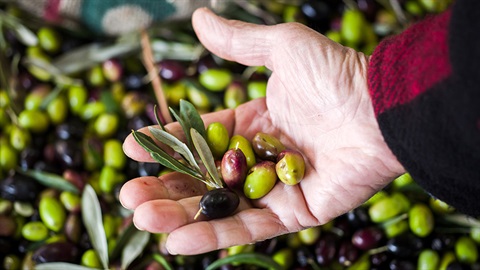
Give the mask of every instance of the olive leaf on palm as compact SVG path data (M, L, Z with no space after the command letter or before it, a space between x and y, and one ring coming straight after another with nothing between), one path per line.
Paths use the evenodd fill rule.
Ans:
M172 170L178 172L188 175L204 183L212 189L204 194L200 202L200 208L195 218L201 213L212 219L226 217L235 211L239 203L239 199L237 194L224 186L215 164L214 157L205 138L206 134L204 123L194 105L187 101L181 99L178 113L173 108L169 108L171 113L181 126L186 138L187 143L183 142L165 129L157 119L160 128L149 126L148 129L152 137L138 131L132 131L132 134L137 143L145 149L155 161ZM157 145L153 138L169 147L180 156L180 160L171 155ZM203 165L204 171L200 165Z

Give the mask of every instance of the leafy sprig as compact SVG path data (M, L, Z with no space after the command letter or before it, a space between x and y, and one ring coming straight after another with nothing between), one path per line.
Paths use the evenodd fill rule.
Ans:
M223 184L216 168L213 155L206 141L206 132L204 123L200 115L193 104L185 100L181 100L179 113L173 109L169 108L173 116L181 126L188 144L186 144L165 129L157 119L160 128L151 126L147 128L153 137L148 136L144 133L137 131L132 131L132 134L137 143L148 152L153 159L169 169L188 175L203 182L210 187L215 188L222 188ZM153 138L171 148L175 152L180 155L181 159L179 160L158 146Z

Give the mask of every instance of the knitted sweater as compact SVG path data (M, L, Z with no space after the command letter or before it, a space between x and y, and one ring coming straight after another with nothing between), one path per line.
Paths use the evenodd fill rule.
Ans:
M386 142L405 168L420 185L432 195L467 214L475 216L480 216L480 0L457 0L451 9L442 14L427 19L409 28L401 34L384 40L375 50L370 60L368 75L369 88L379 125Z

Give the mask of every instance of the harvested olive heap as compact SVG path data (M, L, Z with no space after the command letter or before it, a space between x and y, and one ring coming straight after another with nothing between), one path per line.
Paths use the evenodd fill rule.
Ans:
M200 120L200 114L224 108L233 108L249 100L265 96L268 71L263 67L246 67L220 59L204 50L187 24L161 24L146 31L153 59L168 107L162 106L142 57L146 50L139 32L115 38L97 38L83 29L57 28L36 20L10 4L0 2L0 269L313 269L479 269L480 221L457 212L446 204L431 197L418 187L408 173L403 175L362 205L324 225L252 244L232 247L194 256L170 255L164 247L166 234L154 234L136 230L132 223L132 214L118 203L118 190L127 180L141 176L159 175L173 170L161 161L172 157L162 154L150 137L136 131L147 125L157 141L167 138L184 151L176 166L210 187L199 206L199 214L211 219L229 216L237 210L237 200L241 196L254 200L264 196L275 183L295 184L303 178L303 156L268 134L260 133L250 141L238 135L228 136L220 122L206 126L199 120L193 126L182 125L189 141L177 141L161 127L161 116L154 107L165 110L179 123L186 114ZM370 54L382 38L397 33L410 23L429 14L445 10L447 1L410 0L400 1L363 0L335 1L238 1L236 10L225 17L266 24L295 21L306 24L336 41ZM131 132L158 162L140 163L127 158L122 151L123 139ZM218 203L218 198L224 198L227 203Z

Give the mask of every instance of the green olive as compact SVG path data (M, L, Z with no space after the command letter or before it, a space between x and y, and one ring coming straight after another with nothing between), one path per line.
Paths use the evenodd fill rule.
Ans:
M233 109L246 102L247 100L247 96L246 91L243 86L239 83L233 83L229 85L225 91L224 96L224 107L229 108Z
M436 213L441 214L446 214L451 213L456 210L455 209L446 203L438 199L431 197L430 197L429 201L429 205L432 210Z
M226 128L222 123L218 122L214 122L209 124L206 130L206 140L215 158L218 159L222 158L222 157L228 148L229 144L229 136L228 132Z
M49 119L47 114L44 111L40 110L24 110L19 114L18 119L19 126L23 128L33 132L34 133L41 133L45 132L48 128L50 123L49 124Z
M402 205L396 200L390 197L386 197L379 200L369 207L369 215L371 220L376 223L383 222L400 214L402 210Z
M299 183L303 179L305 172L305 162L302 155L298 151L290 150L284 150L278 156L279 160L276 164L276 173L278 177L281 181L287 185L295 185Z
M438 269L438 266L440 262L440 258L439 254L435 251L430 249L425 249L419 254L417 264L417 269Z
M44 100L48 95L51 91L51 86L47 84L40 84L36 86L31 90L31 91L25 98L24 102L24 106L26 110L33 110L40 109L41 105L44 101Z
M277 162L277 157L279 153L285 150L285 146L275 137L269 134L258 132L253 138L251 143L253 148L256 155L262 159L266 160L270 160L274 162Z
M115 236L117 229L117 225L114 219L111 214L107 214L103 216L103 226L107 239L109 239Z
M257 99L258 98L264 97L266 96L267 86L267 82L263 81L252 81L247 84L247 95L249 100Z
M254 151L250 142L246 138L238 134L231 137L228 149L240 149L244 154L246 158L247 162L247 167L250 168L256 163L256 159Z
M202 86L209 90L217 92L220 91L224 90L231 82L233 77L232 76L231 71L230 71L226 69L216 69L212 68L202 72L199 76L199 81Z
M290 269L294 262L294 255L292 249L288 248L282 248L274 253L272 259L280 265L282 269Z
M55 232L59 232L63 228L66 218L66 213L64 208L60 201L54 197L45 196L41 198L39 205L39 211L40 217L43 222L47 228Z
M363 14L360 10L356 9L348 9L343 12L341 26L341 30L340 28L342 39L347 43L355 44L360 44L363 40L364 27L366 22Z
M81 258L81 265L88 267L97 269L101 269L102 267L102 265L98 256L98 255L94 249L87 249L83 254Z
M480 227L472 227L470 230L469 236L478 244L480 244Z
M27 69L33 76L41 81L47 82L48 81L52 78L52 74L39 65L43 65L48 65L51 61L50 57L43 52L40 48L36 47L30 47L28 48L27 49L27 54L28 58L29 58L35 62L35 64L31 63L27 64Z
M79 114L82 110L83 106L87 103L88 96L88 92L86 88L83 86L75 85L68 87L68 101L70 109L74 114Z
M387 197L388 195L387 191L381 190L376 193L363 204L365 206L370 206L374 204L381 199Z
M392 185L392 187L396 189L401 188L410 184L414 182L414 181L410 174L409 173L405 173L393 180Z
M102 138L107 138L113 136L116 132L118 128L119 124L119 120L118 115L111 113L103 113L99 115L97 119L95 119L94 125L94 129L97 135Z
M60 124L64 122L68 115L68 105L66 100L64 96L60 95L55 98L49 102L46 109L47 113L52 124L56 125Z
M38 30L37 34L40 47L44 50L49 53L55 53L59 51L61 46L61 37L58 33L57 31L50 27L42 27Z
M5 108L9 106L10 104L10 98L6 90L0 90L0 108Z
M252 199L258 199L264 196L269 193L276 183L277 177L275 170L275 163L268 161L263 161L256 164L249 170L244 185L244 193L247 198Z
M342 39L340 31L336 30L328 30L324 35L330 39L335 42L340 43L342 42Z
M391 224L387 224L384 228L385 234L387 237L388 238L393 238L409 230L409 224L407 220L401 220Z
M187 97L187 87L184 82L179 81L181 82L176 82L170 85L169 84L165 84L164 88L166 97L169 105L171 106L178 107L180 103L180 100L188 98Z
M30 241L39 241L43 240L47 238L49 234L48 228L45 225L45 224L40 221L32 221L23 225L22 232L22 236L26 239Z
M89 121L87 120L93 119L106 112L106 109L105 104L99 101L92 101L94 102L89 102L83 105L81 108L79 113L81 117L84 121Z
M305 245L312 245L317 242L321 234L321 227L319 226L315 226L317 227L312 227L305 229L302 230L298 232L297 233L301 242Z
M210 110L211 105L211 101L205 90L203 91L193 86L189 85L188 87L187 85L187 99L199 110Z
M10 124L10 119L7 112L5 108L0 108L0 128L6 129L4 128Z
M17 270L22 269L22 262L20 258L16 255L12 254L9 254L4 257L2 267L6 270Z
M433 214L429 207L422 203L417 203L410 209L409 214L409 226L411 231L416 235L423 238L429 235L432 231L434 227L434 219Z
M390 194L390 197L395 200L400 204L402 208L401 211L402 213L405 212L409 211L411 204L410 200L402 193L397 191L395 191Z
M15 150L20 151L24 150L30 143L31 141L31 136L29 132L19 127L15 126L14 125L10 131L10 144Z
M0 165L1 171L7 172L8 171L15 168L17 165L18 158L18 154L16 150L8 143L0 143Z
M122 175L116 170L112 167L108 166L103 166L100 173L99 180L99 187L101 191L102 192L106 194L110 194L113 190L116 184L121 183L123 180Z
M71 212L75 212L79 210L80 208L81 201L80 196L76 194L69 191L64 191L60 194L59 198L66 210L70 211Z
M478 257L478 249L474 240L471 238L467 236L462 236L456 241L455 246L455 253L456 257L460 262L468 264L472 264L477 261Z
M95 87L100 87L105 85L106 83L106 79L103 73L102 66L100 65L95 65L87 71L86 78L87 76L87 82L91 85Z
M146 102L144 98L137 92L127 92L123 97L121 101L121 106L127 118L131 118L135 116L139 115L145 111L146 106Z
M447 270L449 264L455 261L456 259L455 255L454 253L450 251L446 251L443 255L440 261L439 270Z
M104 147L104 165L112 167L118 170L122 170L126 164L127 158L123 151L122 144L123 143L116 139L110 139L105 142Z

